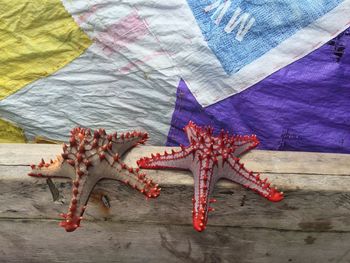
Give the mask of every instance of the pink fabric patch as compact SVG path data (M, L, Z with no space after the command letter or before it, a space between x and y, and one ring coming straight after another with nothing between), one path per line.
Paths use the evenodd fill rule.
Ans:
M114 24L108 27L106 31L98 34L95 39L98 44L106 55L110 55L115 52L119 51L123 48L132 43L134 43L149 33L149 31L144 21L138 15L137 11L133 11L128 15L119 20Z

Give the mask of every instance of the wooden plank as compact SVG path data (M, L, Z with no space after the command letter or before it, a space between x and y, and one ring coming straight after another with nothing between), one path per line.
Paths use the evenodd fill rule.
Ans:
M350 163L350 155L346 154L322 153L298 152L254 150L242 157L242 159L250 169L258 172L279 173L290 173L340 175L350 175L350 168L348 164ZM34 163L38 163L42 157L48 159L52 158L61 153L61 145L35 144L0 144L0 164L5 165L22 165ZM152 153L167 151L179 148L173 147L145 146L140 147L135 148L127 154L126 160L133 162L143 156L148 156Z
M350 261L350 249L348 243L350 233L310 232L270 230L266 229L237 227L212 227L201 233L194 232L190 226L153 224L125 223L113 223L105 222L89 223L82 229L68 234L49 221L39 220L7 221L3 219L0 223L0 262L33 262L37 263L58 262L132 262L166 262L213 263L252 262L256 263L287 262L307 263L312 262L325 262L344 263Z
M223 182L218 184L213 194L218 201L214 206L217 211L210 213L207 231L200 233L194 231L191 224L191 199L193 192L193 180L190 172L146 170L148 174L163 186L161 196L154 200L145 200L141 194L117 182L105 180L99 183L90 199L81 228L74 232L68 234L58 226L58 214L67 210L71 194L71 183L60 180L54 181L60 192L60 199L54 203L45 180L31 178L26 175L30 170L29 163L36 163L43 157L47 159L54 156L60 152L60 146L54 145L0 145L0 262L203 262L348 262L350 258L350 250L347 243L350 237L350 196L349 155L332 154L254 151L244 156L244 161L250 169L262 172L287 194L284 201L272 204L256 194L230 182ZM145 146L136 148L124 157L129 166L142 156L161 150L165 147L151 147ZM101 201L102 196L107 196L110 201L111 208L106 208Z
M214 192L214 197L220 201L215 204L216 211L210 215L210 225L230 225L235 226L243 224L267 227L275 226L280 229L302 230L305 225L314 225L318 222L338 231L348 231L350 226L348 217L350 206L350 180L349 176L302 174L274 174L266 174L279 188L284 190L286 194L286 199L279 203L271 203L252 192L230 182L219 183ZM162 219L164 224L176 221L190 224L191 199L193 192L193 179L189 172L177 171L163 171L147 170L147 173L163 187L162 195L157 200L143 201L143 196L136 193L117 182L109 181L101 182L96 188L87 213L87 219L96 219L107 218L112 221L125 220L152 220L152 218ZM71 195L70 189L71 185L65 181L56 184L61 193L60 202L52 203L52 198L45 180L34 179L26 175L30 170L28 165L1 165L0 170L0 217L7 218L56 218L59 213L66 211ZM102 195L107 195L112 206L109 210L103 208L101 200ZM132 153L126 156L126 162L130 164L139 158L137 153ZM12 152L18 156L21 151L17 149ZM22 158L31 158L30 151L27 156L22 154ZM323 213L332 207L332 213ZM263 215L262 219L253 215ZM143 208L139 210L134 208L139 206ZM159 217L160 210L163 217ZM177 202L180 197L183 201ZM48 150L46 154L52 154ZM312 202L312 213L310 206ZM50 144L48 148L52 148Z
M321 191L345 191L350 188L350 155L340 154L331 154L309 153L287 152L257 151L253 151L242 158L247 168L257 172L263 172L262 177L268 177L272 183L285 191L299 189ZM10 180L20 176L21 180L29 180L24 175L30 171L29 164L34 163L38 163L42 157L47 160L54 157L61 152L61 147L57 145L15 144L0 144L0 169L2 169L1 180ZM157 170L147 170L146 173L161 185L193 185L193 180L191 174L185 171ZM136 167L136 161L143 156L148 156L152 153L171 149L171 148L148 146L137 147L128 153L124 158L125 162L130 165ZM20 166L27 167L27 170L16 174L9 173L5 168L12 166ZM222 182L221 186L232 187L232 183L226 183ZM305 172L300 168L305 166ZM310 164L306 168L306 161ZM339 180L342 175L344 177Z
M209 214L209 226L249 226L287 230L350 231L350 193L346 191L317 191L291 190L286 192L286 198L282 202L274 203L268 201L253 192L232 184L218 185L212 195L219 201L212 206L217 210ZM88 204L85 216L86 220L98 221L125 222L130 221L141 222L158 222L162 224L171 224L176 223L186 225L191 225L191 218L193 187L189 185L163 185L161 195L158 199L145 200L144 196L118 182L105 180L98 184ZM45 180L37 180L23 176L27 180L0 180L0 218L27 219L39 218L50 219L57 219L60 213L66 212L71 196L71 184L65 181L55 182L60 192L61 198L53 203L51 194ZM111 208L107 208L103 205L102 196L107 196L110 201ZM15 171L20 171L20 167L16 167Z
M266 177L276 186L284 191L302 189L300 190L327 191L347 191L350 187L350 176L326 174L319 175L315 174L275 173L263 173L261 176L262 178ZM143 170L148 176L156 181L163 186L182 185L193 186L193 178L190 172L185 171L163 170ZM0 180L13 181L13 180L22 181L28 181L33 182L34 179L28 176L27 175L31 170L29 165L0 165ZM217 184L222 187L237 189L242 187L241 186L222 180ZM133 165L133 160L126 158L126 164Z

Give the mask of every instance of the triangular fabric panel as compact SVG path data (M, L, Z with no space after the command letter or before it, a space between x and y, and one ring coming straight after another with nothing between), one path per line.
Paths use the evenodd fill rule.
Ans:
M159 4L146 3L141 0L136 0L137 4L141 14L149 17L149 24L151 29L171 55L193 95L202 106L206 107L246 89L280 69L301 58L321 46L347 28L350 24L350 0L325 1L321 0L304 0L300 1L288 0L275 1L215 0L198 1L194 0L169 0L161 4L162 12L159 12Z
M350 30L346 30L317 50L294 63L282 69L246 90L208 107L204 108L196 100L188 88L185 82L181 80L177 93L177 100L167 144L171 146L188 143L187 138L182 129L190 119L200 125L213 125L217 133L223 128L233 133L244 134L256 134L261 142L259 149L276 150L305 151L350 153L350 113L349 109L350 101Z
M1 63L0 70L0 100L22 88L29 83L49 75L66 65L80 55L92 43L88 37L77 25L59 0L30 1L14 0L9 1L5 0L0 0L1 11L0 18L0 59Z

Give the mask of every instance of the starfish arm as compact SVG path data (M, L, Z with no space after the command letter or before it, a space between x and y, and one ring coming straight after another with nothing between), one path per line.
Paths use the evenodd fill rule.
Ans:
M116 132L112 134L107 135L104 129L100 129L94 131L93 135L86 139L84 143L85 145L85 150L90 151L87 156L88 157L92 155L96 154L96 149L101 147L104 151L108 150L113 153L117 153L121 156L127 151L133 147L139 144L144 144L148 138L148 134L143 132L135 132L137 131L132 132L122 133L118 136ZM76 133L80 133L79 129Z
M184 129L185 132L188 138L189 143L192 145L199 143L210 142L211 137L213 133L213 128L209 126L207 127L202 128L198 126L191 121L190 121Z
M37 165L31 165L32 170L28 175L33 177L50 178L74 178L75 174L75 172L74 167L73 167L66 162L61 156L57 156L56 160L49 163L45 163L45 162L42 158L42 161Z
M243 164L238 160L240 159L231 156L221 167L221 173L223 177L227 179L240 184L247 188L252 190L271 201L277 202L283 199L283 192L279 192L276 188L270 187L270 183L267 182L267 178L262 180L259 173L254 173L246 169Z
M199 158L198 162L194 163L191 168L194 178L194 196L192 200L193 204L193 209L192 213L193 221L193 225L194 229L200 232L205 230L208 218L208 213L213 210L209 205L211 201L210 196L213 190L216 180L215 175L217 171L217 167L213 161L210 157L204 158L202 159L199 154Z
M60 215L65 219L59 224L68 232L71 232L80 226L80 222L85 211L87 202L92 191L97 182L98 182L99 178L94 178L90 177L86 170L77 170L76 177L73 182L72 189L72 197L69 208L69 213Z
M118 152L121 157L125 152L126 152L135 146L139 144L143 144L147 141L148 137L148 134L143 132L137 132L136 131L129 133L130 132L120 134L116 139L112 140L112 151L114 152Z
M120 181L124 183L134 189L137 190L143 194L148 198L155 198L159 196L161 190L158 185L153 182L152 179L147 178L146 174L138 172L138 168L134 169L133 168L121 165L121 167L114 170L107 178Z
M191 142L194 140L194 141L198 141L198 135L201 130L200 128L191 121L185 126L184 130L188 138L188 141Z
M158 169L156 168L165 169L169 168L174 169L178 169L185 170L190 168L190 162L194 160L195 151L190 147L186 148L182 146L182 149L179 151L172 150L171 154L165 151L164 154L157 153L156 156L152 154L150 158L144 157L137 161L137 163L140 168L151 169Z
M260 143L255 135L249 136L242 136L238 135L236 136L231 137L231 143L230 143L233 150L232 154L237 157L242 155L254 148Z
M103 169L103 163L106 168L102 176L107 179L117 180L122 182L139 191L149 198L154 198L159 196L161 189L157 186L159 185L154 183L151 179L147 178L145 174L139 172L139 168L134 169L134 168L128 166L124 163L120 161L118 154L111 156L110 154L106 154L105 159L105 163L104 160L98 169Z

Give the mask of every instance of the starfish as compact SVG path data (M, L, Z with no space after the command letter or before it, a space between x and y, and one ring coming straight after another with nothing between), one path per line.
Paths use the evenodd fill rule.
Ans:
M170 153L159 154L153 155L149 158L145 157L137 161L140 168L153 169L165 169L170 168L177 169L190 170L194 176L194 185L193 210L192 212L194 229L200 232L206 228L209 212L215 210L209 204L217 201L210 198L212 192L215 184L221 178L227 179L240 184L249 189L253 190L261 195L271 201L279 201L283 199L283 192L279 192L276 188L270 186L266 179L262 180L259 173L254 173L246 169L238 157L247 152L258 145L259 141L255 135L249 136L242 136L238 135L232 136L222 130L218 136L213 136L213 131L212 127L200 128L190 121L184 129L187 135L190 145L186 147L182 146L180 151L173 151Z
M141 132L135 132L117 135L117 133L107 135L104 129L95 130L92 135L91 129L75 128L71 131L71 136L69 142L69 146L63 143L63 153L54 161L47 163L42 159L39 165L31 165L32 171L29 176L44 178L68 178L73 181L72 196L70 203L69 212L61 215L64 219L60 224L67 232L71 232L78 228L87 204L90 195L95 185L102 179L111 179L121 181L144 194L148 198L154 198L158 196L160 192L160 188L150 180L146 178L145 174L139 172L139 168L134 169L128 166L119 159L127 151L138 144L143 144L148 138L148 134Z

